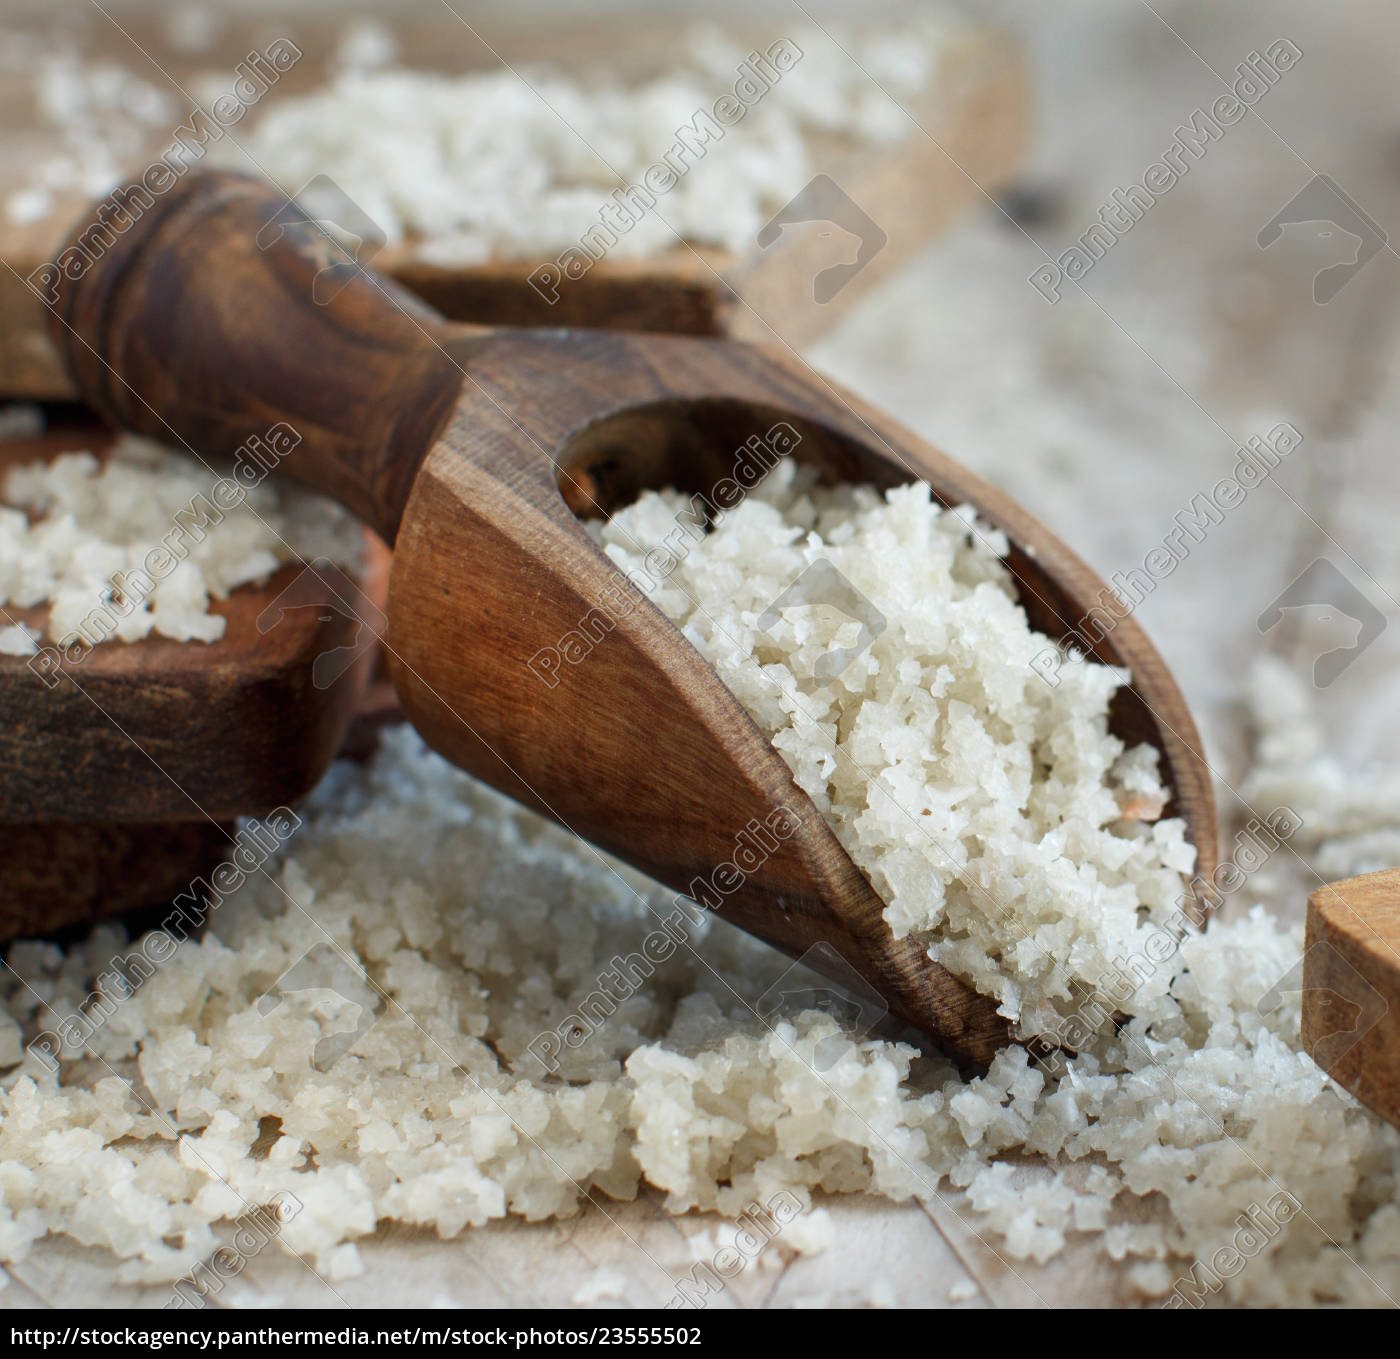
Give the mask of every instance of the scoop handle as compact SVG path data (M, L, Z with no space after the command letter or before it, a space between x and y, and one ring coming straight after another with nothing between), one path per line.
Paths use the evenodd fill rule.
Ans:
M287 475L335 498L392 541L416 470L450 413L462 385L469 328L447 326L442 317L392 282L363 268L337 238L265 181L226 172L192 170L159 197L140 184L116 192L91 209L55 262L30 278L50 306L50 328L85 400L111 423L207 456L238 457Z

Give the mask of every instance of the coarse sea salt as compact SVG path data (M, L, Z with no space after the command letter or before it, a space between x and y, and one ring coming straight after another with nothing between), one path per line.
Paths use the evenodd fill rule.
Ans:
M1303 1206L1245 1269L1221 1281L1221 1295L1241 1302L1381 1301L1400 1290L1400 1214L1394 1205L1400 1136L1335 1088L1297 1047L1297 994L1261 1014L1259 997L1298 960L1299 932L1279 929L1262 910L1185 941L1169 1017L1149 1029L1138 1020L1048 1074L1014 1046L971 1082L901 1044L863 1037L832 1050L836 1021L817 1010L779 1015L770 1028L754 1020L754 1003L788 965L756 942L709 919L550 1074L530 1057L529 1043L579 1012L615 958L632 952L672 902L650 884L445 765L406 728L391 729L369 767L339 767L315 796L283 860L221 901L203 938L189 938L125 1000L113 979L112 960L152 951L108 924L68 951L37 942L12 946L3 983L5 1009L28 1036L68 1024L76 1039L59 1073L32 1051L6 1074L0 1101L0 1259L17 1260L50 1231L114 1251L123 1281L172 1281L213 1250L219 1221L289 1191L306 1207L281 1228L286 1244L323 1267L353 1267L337 1250L387 1218L434 1228L445 1237L508 1213L533 1219L575 1213L588 1188L626 1199L649 1182L674 1213L702 1207L735 1216L779 1193L868 1191L895 1199L966 1193L965 1216L1008 1259L1048 1260L1071 1240L1092 1240L1111 1260L1166 1264L1171 1280L1233 1238L1239 1216L1286 1193ZM347 1054L322 1071L315 1055L323 1037L355 1026L317 991L277 989L277 979L329 939L383 991L376 1017ZM1119 1222L1117 1210L1155 1194L1151 1222ZM112 1011L87 1037L71 1016ZM107 1000L89 993L105 974Z
M838 24L788 26L787 38L801 50L800 60L717 136L695 116L732 91L749 51L713 25L690 28L671 43L665 72L640 84L577 76L543 65L451 75L397 67L398 43L392 27L370 19L347 24L329 61L327 83L305 94L268 94L248 122L219 133L208 161L269 176L291 194L317 176L327 176L392 245L411 237L425 260L451 267L566 250L596 223L613 190L641 182L688 128L695 128L679 177L654 210L621 234L610 250L619 258L659 252L684 241L736 249L751 247L760 226L811 178L810 138L835 134L872 147L893 142L913 131L907 106L937 89L943 48L967 21L950 7L926 5L918 16L872 29ZM33 116L57 145L0 204L10 223L24 226L51 215L61 194L105 194L140 157L155 155L188 112L171 92L110 61L90 61L66 35L0 34L0 64L33 82ZM223 27L219 14L197 9L171 17L168 37L180 51L209 54ZM195 73L184 86L206 110L229 89L221 69Z
M49 142L46 156L18 166L26 181L13 186L0 205L10 224L25 227L52 215L61 195L89 196L108 192L160 134L168 134L177 124L177 101L161 86L148 82L118 63L85 59L79 44L63 33L0 32L0 71L32 85L32 116L45 131Z
M757 721L886 904L885 917L896 936L914 935L934 957L981 992L996 996L1024 1036L1061 1034L1087 1014L1083 1000L1132 959L1149 958L1149 941L1166 926L1187 922L1182 879L1195 862L1180 819L1159 819L1167 798L1151 747L1126 748L1108 729L1108 705L1125 674L1099 664L1066 665L1053 685L1032 662L1052 644L1029 626L1000 557L1007 544L966 509L944 510L921 484L890 491L817 487L813 475L787 460L706 534L680 547L650 597L697 646ZM635 579L647 579L648 552L676 539L688 498L667 492L647 494L596 530L607 554ZM1148 1020L1169 1012L1170 966L1133 970L1131 1007ZM865 645L849 651L861 635L852 608L877 620ZM1096 1011L1099 1026L1112 1028L1112 1005ZM793 588L804 598L777 609Z
M24 656L31 655L36 649L36 644L41 634L24 623L0 625L0 654L7 655Z
M607 250L619 259L662 252L684 241L736 250L750 248L767 218L797 193L814 174L808 139L834 133L874 147L911 135L906 103L936 88L943 46L965 20L936 8L904 24L869 31L799 25L788 34L800 57L770 87L747 99L743 117L710 136L703 118L722 96L731 95L749 51L713 27L690 30L672 47L666 72L641 84L581 79L546 66L448 75L382 66L383 51L370 62L346 60L329 83L307 94L271 98L249 129L214 146L211 160L267 175L292 194L317 176L327 176L392 246L411 238L425 260L446 266L469 266L497 257L552 256L578 244L607 207L617 228ZM618 214L610 196L617 189L641 184L687 129L694 129L674 181L638 221Z
M293 485L264 483L250 487L241 503L225 509L209 499L220 473L150 441L126 435L102 461L89 451L71 451L52 460L13 468L0 481L0 606L11 611L51 602L45 633L56 643L77 637L85 647L112 641L137 641L154 633L179 640L213 641L224 634L225 618L210 612L210 604L241 585L262 580L287 562L323 557L349 567L359 562L364 545L357 522L332 502ZM160 578L146 572L147 554L174 541L174 568ZM9 623L0 650L20 655L33 649L25 638Z
M832 1235L814 1195L865 1191L894 1199L952 1197L963 1217L1017 1269L1075 1245L1099 1250L1143 1297L1164 1297L1239 1239L1241 1219L1272 1226L1203 1296L1257 1304L1390 1302L1400 1295L1400 1136L1334 1086L1298 1048L1298 993L1260 1002L1299 961L1300 931L1279 927L1262 908L1184 939L1150 1014L1096 1035L1075 1056L1042 1068L1014 1046L972 1081L905 1045L855 1033L843 1044L830 1014L788 1009L761 1023L754 1005L789 963L709 916L687 925L685 942L547 1069L531 1044L596 1004L603 977L676 907L666 892L430 755L412 731L396 727L367 766L338 765L302 810L305 824L265 872L249 875L171 955L109 923L77 945L15 944L0 980L7 1069L0 1093L0 1261L17 1261L50 1232L113 1252L121 1281L168 1282L184 1275L217 1246L216 1228L250 1207L293 1194L301 1209L280 1226L284 1243L339 1280L364 1267L353 1245L389 1218L453 1234L507 1214L536 1219L573 1214L591 1189L625 1200L649 1183L674 1213L706 1208L735 1218L783 1193L803 1208L788 1249L819 1249ZM915 626L893 569L882 582L857 568L861 555L917 572L917 587L972 628L970 598L1019 637L1003 573L964 515L936 512L917 491L879 497L815 491L777 479L751 501L774 525L779 560L807 552L819 531L899 630ZM1122 758L1090 711L1118 680L1105 676L1074 700L1076 773L1110 786ZM957 700L976 711L989 666L944 638L947 670L928 712L931 732ZM707 579L733 544L729 567L765 571L736 516L715 533ZM319 987L290 980L332 945L355 983ZM63 1041L60 1067L19 1044L43 1029ZM799 650L779 639L764 664L782 665ZM911 542L942 570L913 568ZM1152 837L1126 827L1129 851ZM666 507L649 496L638 515Z

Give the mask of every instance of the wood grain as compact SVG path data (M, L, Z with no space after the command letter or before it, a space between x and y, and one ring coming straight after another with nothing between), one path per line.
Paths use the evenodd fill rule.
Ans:
M164 430L225 456L278 419L305 436L277 469L342 496L396 543L389 593L389 667L406 713L433 746L463 767L674 888L689 893L733 858L743 830L783 813L794 827L756 867L721 885L721 915L795 956L828 943L905 1018L973 1066L984 1066L1009 1035L992 1002L975 995L883 924L881 903L776 753L698 652L596 548L560 488L605 512L650 485L710 490L746 460L745 443L784 422L798 440L795 454L831 479L889 486L923 477L945 504L972 503L1017 545L1010 562L1032 621L1055 637L1070 632L1107 587L1059 541L993 488L788 356L725 340L589 331L490 330L449 326L415 311L408 331L392 296L369 273L350 276L329 311L312 300L307 262L319 258L312 232L290 232L253 257L251 234L277 207L257 181L194 172L124 233L119 246L63 288L52 326L88 399L111 421L151 433ZM1133 672L1133 689L1114 717L1123 736L1154 741L1207 875L1216 862L1213 793L1188 708L1153 647L1130 617L1100 640L1096 654ZM584 661L541 674L530 662L584 625L600 632ZM370 393L387 413L366 440L329 415ZM392 376L401 363L413 408L399 407ZM424 351L409 329L434 339L438 358ZM307 341L283 350L269 337L290 335Z
M1309 897L1302 976L1302 1041L1307 1052L1343 1086L1379 1115L1400 1127L1400 869L1394 868L1344 880L1320 889Z
M153 635L138 643L106 643L87 652L51 685L40 679L24 657L0 656L0 770L0 822L164 822L231 818L262 813L303 796L320 779L358 709L375 662L374 648L366 645L352 667L326 688L317 687L311 672L317 657L358 641L359 620L347 613L330 588L295 564L281 568L264 585L244 586L210 607L227 621L224 636L209 644L193 644ZM57 428L40 439L0 445L0 471L80 447L103 453L112 436L89 426ZM387 553L367 539L368 566L361 587L371 600L387 593ZM295 603L270 627L264 611L296 580ZM46 630L48 608L6 609L6 617Z
M328 688L314 683L317 657L353 642L356 625L319 578L302 578L292 606L266 631L258 622L301 571L290 565L261 585L245 585L211 607L228 621L224 637L206 645L153 636L138 643L108 643L94 650L51 687L35 675L24 657L0 657L0 940L46 934L161 904L207 872L227 852L235 817L264 814L305 795L337 753L362 754L395 708L370 676L379 661L376 643ZM113 436L94 424L59 425L43 436L0 444L0 472L83 448L105 457ZM366 533L367 564L357 586L382 611L387 595L388 555L381 542ZM46 606L5 610L2 622L23 621L43 634L49 617Z
M234 459L279 425L290 426L298 441L280 470L334 497L390 540L418 460L445 421L462 380L464 362L447 347L441 319L388 279L350 267L339 290L318 304L312 292L327 266L326 236L304 219L279 221L274 245L263 249L269 222L286 206L273 192L242 176L194 172L142 216L140 201L121 191L111 199L135 219L76 286L66 288L49 318L87 403L122 428ZM206 275L212 257L222 273L216 287ZM83 342L85 336L100 336L100 350Z
M0 941L52 936L65 930L83 933L96 922L164 906L209 872L226 857L235 831L233 824L201 820L166 823L74 822L0 823Z

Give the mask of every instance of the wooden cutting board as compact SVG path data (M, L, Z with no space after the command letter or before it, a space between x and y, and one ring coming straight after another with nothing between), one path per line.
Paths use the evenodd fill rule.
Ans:
M425 263L412 243L376 254L374 266L395 276L452 319L515 325L573 325L731 335L763 343L802 345L831 325L863 294L968 211L1005 186L1020 166L1027 144L1028 88L1020 50L1002 35L972 29L948 42L939 79L907 108L913 119L903 142L877 149L832 135L809 140L814 168L831 176L887 235L887 243L830 303L815 303L811 283L827 248L815 233L789 232L773 247L735 253L680 245L651 259L601 261L550 305L525 281L541 258L496 259L478 267L445 268ZM605 73L632 84L672 67L686 29L660 20L622 28L622 20L591 22L586 28L540 24L527 29L469 28L449 12L439 17L407 17L397 26L403 66L450 73L547 64L577 75ZM184 119L191 108L185 91L200 72L232 73L238 61L280 35L292 38L304 54L239 128L248 127L275 99L320 85L344 25L309 19L240 21L226 26L210 49L193 57L174 48L163 21L122 16L120 30L96 8L63 23L90 59L114 62L170 94ZM73 391L43 328L43 306L23 280L53 255L85 204L74 195L42 220L19 226L0 218L0 396L65 399ZM0 195L33 181L35 167L59 150L57 135L34 111L35 76L0 71ZM734 34L746 47L785 35L775 32ZM168 147L175 123L151 142L151 156Z

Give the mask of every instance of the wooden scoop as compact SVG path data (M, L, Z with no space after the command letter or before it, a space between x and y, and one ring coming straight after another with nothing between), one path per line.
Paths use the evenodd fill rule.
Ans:
M266 185L236 175L192 173L150 206L123 200L131 220L92 251L78 229L50 318L84 398L115 423L207 453L229 454L284 421L301 439L278 469L338 498L395 545L389 595L388 661L405 713L434 748L472 773L679 891L723 897L720 915L796 957L825 942L903 1018L972 1066L984 1066L1009 1034L994 1005L933 964L912 939L895 940L881 917L882 903L751 719L688 640L599 552L573 511L608 513L650 486L709 492L746 459L746 443L784 421L800 438L792 454L834 481L896 485L923 478L945 504L971 503L1014 544L1008 561L1033 626L1063 636L1107 589L1060 541L993 488L788 356L725 340L573 330L495 330L447 323L391 284L360 269ZM1113 727L1126 741L1154 743L1205 874L1215 867L1216 825L1211 788L1191 716L1165 665L1130 617L1093 650L1134 677L1115 702ZM587 652L555 665L549 654L582 634ZM741 856L754 824L785 829Z

